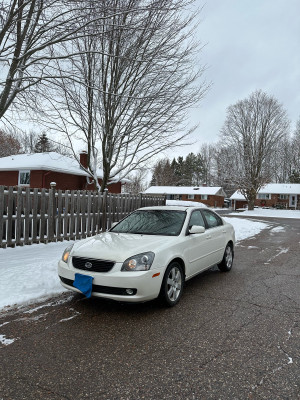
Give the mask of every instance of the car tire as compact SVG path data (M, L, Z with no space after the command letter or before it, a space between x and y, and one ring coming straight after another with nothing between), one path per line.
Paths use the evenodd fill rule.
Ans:
M184 283L184 275L182 266L178 262L174 261L174 262L170 263L165 273L162 284L160 294L160 298L164 305L171 307L175 306L179 301L182 295Z
M223 272L227 272L231 270L232 269L233 261L233 250L231 245L229 244L227 244L222 261L218 265L219 270Z

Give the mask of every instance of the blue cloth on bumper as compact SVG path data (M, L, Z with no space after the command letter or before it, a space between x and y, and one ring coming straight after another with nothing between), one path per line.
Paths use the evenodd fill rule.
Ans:
M93 277L77 273L75 273L75 279L73 283L73 286L78 289L88 298L90 298L91 297Z

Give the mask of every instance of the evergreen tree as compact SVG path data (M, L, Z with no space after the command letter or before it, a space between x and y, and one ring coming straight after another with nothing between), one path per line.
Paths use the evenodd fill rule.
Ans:
M294 169L293 171L289 178L289 182L292 183L300 183L300 171L295 171Z
M189 182L187 186L198 186L202 184L204 179L204 165L202 157L199 153L195 155L194 153L189 153L185 160L184 165L185 177L187 182Z
M170 163L169 159L164 159L166 160L159 160L155 165L153 169L153 173L151 181L151 186L171 186L176 185L176 178L172 164Z
M184 158L181 156L180 155L177 159L174 171L176 178L176 185L179 186L187 186L189 185L188 181L189 181L186 171Z
M35 153L41 153L54 151L54 149L47 136L44 132L42 135L39 135L38 139L35 145L34 150Z

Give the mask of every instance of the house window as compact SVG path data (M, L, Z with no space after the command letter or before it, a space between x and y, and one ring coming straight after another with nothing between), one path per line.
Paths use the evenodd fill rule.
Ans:
M201 200L208 200L208 195L201 195Z
M289 195L285 194L279 194L279 199L282 200L287 200L289 197Z
M22 170L24 171L19 171L19 180L18 184L21 185L26 186L24 185L29 185L30 183L30 171L28 170Z
M271 194L263 194L259 193L257 198L261 200L267 200L271 199Z
M192 200L196 197L194 195L190 195L189 193L188 198L190 200Z

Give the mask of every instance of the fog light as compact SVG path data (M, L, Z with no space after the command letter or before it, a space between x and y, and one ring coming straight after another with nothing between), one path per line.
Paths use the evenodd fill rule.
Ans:
M129 295L133 295L134 291L131 289L126 289L126 293Z

